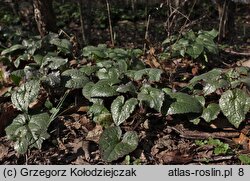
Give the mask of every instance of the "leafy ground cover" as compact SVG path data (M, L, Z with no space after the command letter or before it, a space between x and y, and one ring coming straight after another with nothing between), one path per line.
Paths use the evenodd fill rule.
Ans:
M10 31L6 25L14 21L15 17L10 15L11 21L6 16L2 29L0 66L1 64L0 81L0 125L1 141L0 164L158 164L250 164L249 118L250 102L249 92L250 80L250 67L237 65L240 61L249 58L246 52L239 54L229 53L224 44L219 46L216 39L218 32L212 27L205 30L195 27L168 37L157 39L164 32L158 32L159 16L153 17L155 21L151 27L152 34L158 35L146 43L146 49L142 48L145 29L133 36L135 24L125 37L120 36L115 47L110 46L110 42L102 43L101 39L107 39L106 34L101 37L96 45L81 47L75 39L76 35L70 35L65 32L51 33L42 38L31 33L24 31L16 19L19 29ZM61 20L69 16L77 18L78 14L69 13L70 9L67 4L59 8L59 25L64 27L66 23ZM94 27L93 33L108 31L103 19L98 16L100 22L98 27ZM139 17L136 21L137 29L145 15L139 13ZM242 45L238 44L238 51L250 47L243 41ZM117 24L117 33L122 35L122 25ZM137 36L141 37L129 44L128 39ZM235 41L241 42L243 37L235 37ZM243 12L238 23L245 17ZM125 16L127 21L131 18Z

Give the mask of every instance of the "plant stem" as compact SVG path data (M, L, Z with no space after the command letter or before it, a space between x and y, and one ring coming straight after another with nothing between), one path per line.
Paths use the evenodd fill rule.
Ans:
M144 44L144 55L146 51L146 43L148 40L148 35L149 25L151 16L149 13L148 17L146 27L145 37L144 38L146 42Z
M108 14L109 26L110 33L111 43L113 47L114 45L114 40L113 31L111 18L110 7L109 2L110 1L106 0Z
M66 98L69 93L70 90L67 90L64 94L62 98L58 104L56 108L56 110L50 117L49 125L54 119L55 119L58 113L59 112L62 105Z

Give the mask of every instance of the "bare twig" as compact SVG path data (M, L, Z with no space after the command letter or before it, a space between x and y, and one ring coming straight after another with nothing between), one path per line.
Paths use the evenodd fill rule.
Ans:
M233 50L228 49L224 49L223 51L230 54L234 55L245 56L250 56L250 52L237 52Z
M187 17L183 25L180 30L179 35L177 39L177 41L178 41L182 34L182 33L184 30L188 21L189 21L189 18L191 14L193 11L194 7L197 2L197 0L195 0L193 4Z
M190 21L188 16L184 14L179 10L181 7L180 3L178 6L178 4L174 5L177 7L172 6L172 3L168 1L166 2L168 3L163 3L168 5L169 11L168 17L165 23L168 35L169 38L171 35L171 29L175 23L176 24L177 24L177 20L176 19L178 14L185 18L186 20ZM186 0L181 3L181 4L185 4L187 0Z
M114 45L114 40L113 31L111 17L110 9L110 5L108 0L106 0L108 14L109 26L110 33L111 43L113 47Z
M207 161L206 159L202 158L193 159L193 162L208 162L206 161L212 162L216 162L220 161L231 160L235 158L235 156L233 155L229 155L225 156L217 156L210 158L209 157Z
M80 15L80 22L81 26L82 40L84 45L87 45L88 42L87 42L85 34L84 25L84 20L83 11L82 4L82 0L78 0L77 4L78 2L78 7Z
M170 128L172 129L178 133L180 134L180 136L185 138L192 139L203 139L214 138L218 138L228 140L230 138L238 137L241 134L238 132L221 132L223 131L218 132L214 132L210 133L211 132L194 131L186 130L181 126L180 125L178 126L178 125Z
M146 26L145 37L144 36L145 41L149 40L148 39L148 35L150 20L151 16L149 13ZM144 54L146 51L146 42L144 44Z
M59 33L59 37L62 33L63 34L69 39L72 38L62 29L60 29Z

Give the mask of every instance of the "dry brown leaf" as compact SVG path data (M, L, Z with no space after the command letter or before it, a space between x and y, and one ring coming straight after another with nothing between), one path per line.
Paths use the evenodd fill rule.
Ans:
M10 87L2 87L0 90L0 97L4 95L4 94L10 90Z
M155 50L152 46L149 51L149 53L146 58L145 61L146 64L153 68L159 68L161 66L157 59L155 55Z
M6 156L8 155L8 147L4 146L5 145L0 145L0 160L1 160Z
M77 110L77 112L84 112L84 113L88 112L89 108L89 106L80 106Z
M192 73L194 76L198 74L198 67L193 67L192 69Z
M165 164L182 164L187 163L193 160L192 156L191 156L187 154L182 154L179 150L175 150L171 151L166 150L164 151L163 151L156 155L157 158L160 159L161 162Z
M155 48L151 47L150 48L149 53L151 54L149 55L154 55L155 53Z
M233 141L237 144L242 145L244 149L250 150L250 139L244 134L242 132L238 138L233 138Z
M0 79L1 83L2 81L7 84L10 84L11 82L10 77L10 73L7 69L7 66L3 65L0 61Z
M242 66L249 67L250 69L250 60L248 60L244 62L243 61Z
M86 140L92 141L96 143L98 143L98 142L100 138L101 133L102 135L103 130L102 126L98 125L96 125L94 129L88 132L87 137L86 135Z
M71 59L69 63L71 67L74 66L72 67L77 66L78 63L77 60L73 59L72 61Z

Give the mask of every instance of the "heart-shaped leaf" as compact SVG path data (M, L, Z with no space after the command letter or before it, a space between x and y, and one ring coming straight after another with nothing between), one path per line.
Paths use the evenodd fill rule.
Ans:
M215 103L212 103L208 105L207 108L204 109L201 117L207 122L209 123L211 121L217 118L218 114L220 113L220 109L219 105Z
M156 88L154 88L149 85L145 85L141 88L141 92L138 95L138 100L143 104L145 104L151 108L155 109L156 111L161 112L161 108L163 104L164 98L164 93L160 90Z
M51 44L57 46L58 50L66 54L71 52L72 48L71 42L69 40L65 39L60 39L57 37L55 37L51 39L50 42Z
M43 141L49 137L49 134L47 133L47 129L49 125L50 119L49 115L46 113L41 113L43 114L34 115L30 117L27 115L21 114L16 117L13 121L11 125L10 125L5 129L7 137L12 140L16 142L15 143L14 147L17 152L23 154L26 152L29 147L31 148L33 147L41 149L42 143Z
M246 113L249 112L250 108L250 98L245 92L240 89L235 89L233 90L229 90L223 93L219 101L219 105L224 115L228 118L229 122L235 126L237 128L238 128L240 124L245 118Z
M24 83L26 84L21 85L19 89L17 91L13 92L11 98L12 102L18 110L20 110L24 112L26 112L28 111L28 107L30 103L34 101L38 95L40 88L40 82L35 80L31 80L31 81Z
M148 76L148 80L150 81L154 81L156 82L160 81L161 76L162 72L162 70L154 68L145 68L147 69L137 70L131 70L127 72L127 76L128 76L135 80L140 80L144 77L142 76Z
M67 70L62 73L62 77L66 80L66 83L65 87L70 88L83 88L85 84L89 82L89 79L88 78L84 73L77 69L70 69L68 70Z
M218 48L216 44L215 44L213 40L218 34L218 32L217 31L213 29L214 30L208 31L199 31L199 34L196 40L196 42L203 44L203 45L210 53L217 54L218 52Z
M79 70L88 76L92 75L91 74L96 72L99 68L97 66L93 65L89 66L90 65L86 65L82 66Z
M106 79L110 80L115 79L113 80L118 80L120 75L120 71L118 69L114 68L106 69L107 68L103 68L99 69L96 73L96 75L100 80L102 79Z
M190 81L190 85L193 86L197 84L198 83L202 83L200 84L204 85L203 90L203 92L205 96L210 94L214 92L219 88L227 88L230 86L230 82L224 78L222 78L223 76L223 71L220 69L214 69L206 73L202 74L198 76L196 76L192 79Z
M190 80L190 83L193 85L197 84L199 81L203 80L207 82L207 81L211 81L211 83L212 83L217 80L219 80L220 77L222 73L222 70L217 68L215 68L208 72L200 75L198 76L196 76Z
M92 97L109 97L114 96L118 94L116 90L117 88L117 86L114 86L107 81L100 81L98 82L92 87L90 95Z
M191 56L191 57L195 59L199 57L200 55L204 50L204 49L203 45L198 43L195 43L190 46L188 46L186 53Z
M113 161L130 153L136 149L138 145L138 137L136 132L132 131L130 131L126 132L121 141L122 131L119 127L110 127L106 129L105 129L102 134L99 141L99 144L102 158L106 161L110 162Z
M93 82L89 82L83 87L82 92L83 96L89 100L91 99L91 91L95 84Z
M135 94L136 92L136 88L134 84L132 83L134 82L129 82L126 84L119 85L119 86L116 91L123 93L127 93L128 92L132 94Z
M128 100L124 103L124 98L123 96L119 96L112 102L111 107L111 111L113 119L116 125L118 126L126 120L134 110L136 105L138 104L137 99L133 98L132 98Z
M107 50L108 50L107 46L104 44L99 44L97 47L93 46L87 46L83 48L83 55L90 58L103 59L107 58L108 56Z
M169 95L173 100L174 101L170 106L169 110L168 110L167 114L177 114L194 113L201 113L203 109L202 105L200 103L196 98L184 93L179 92L177 93L168 92L170 91L167 89L163 89L165 93Z
M43 58L43 62L41 66L41 68L46 67L51 68L49 69L55 70L66 64L68 61L67 57L66 59L63 59L63 58L50 55L48 55Z

